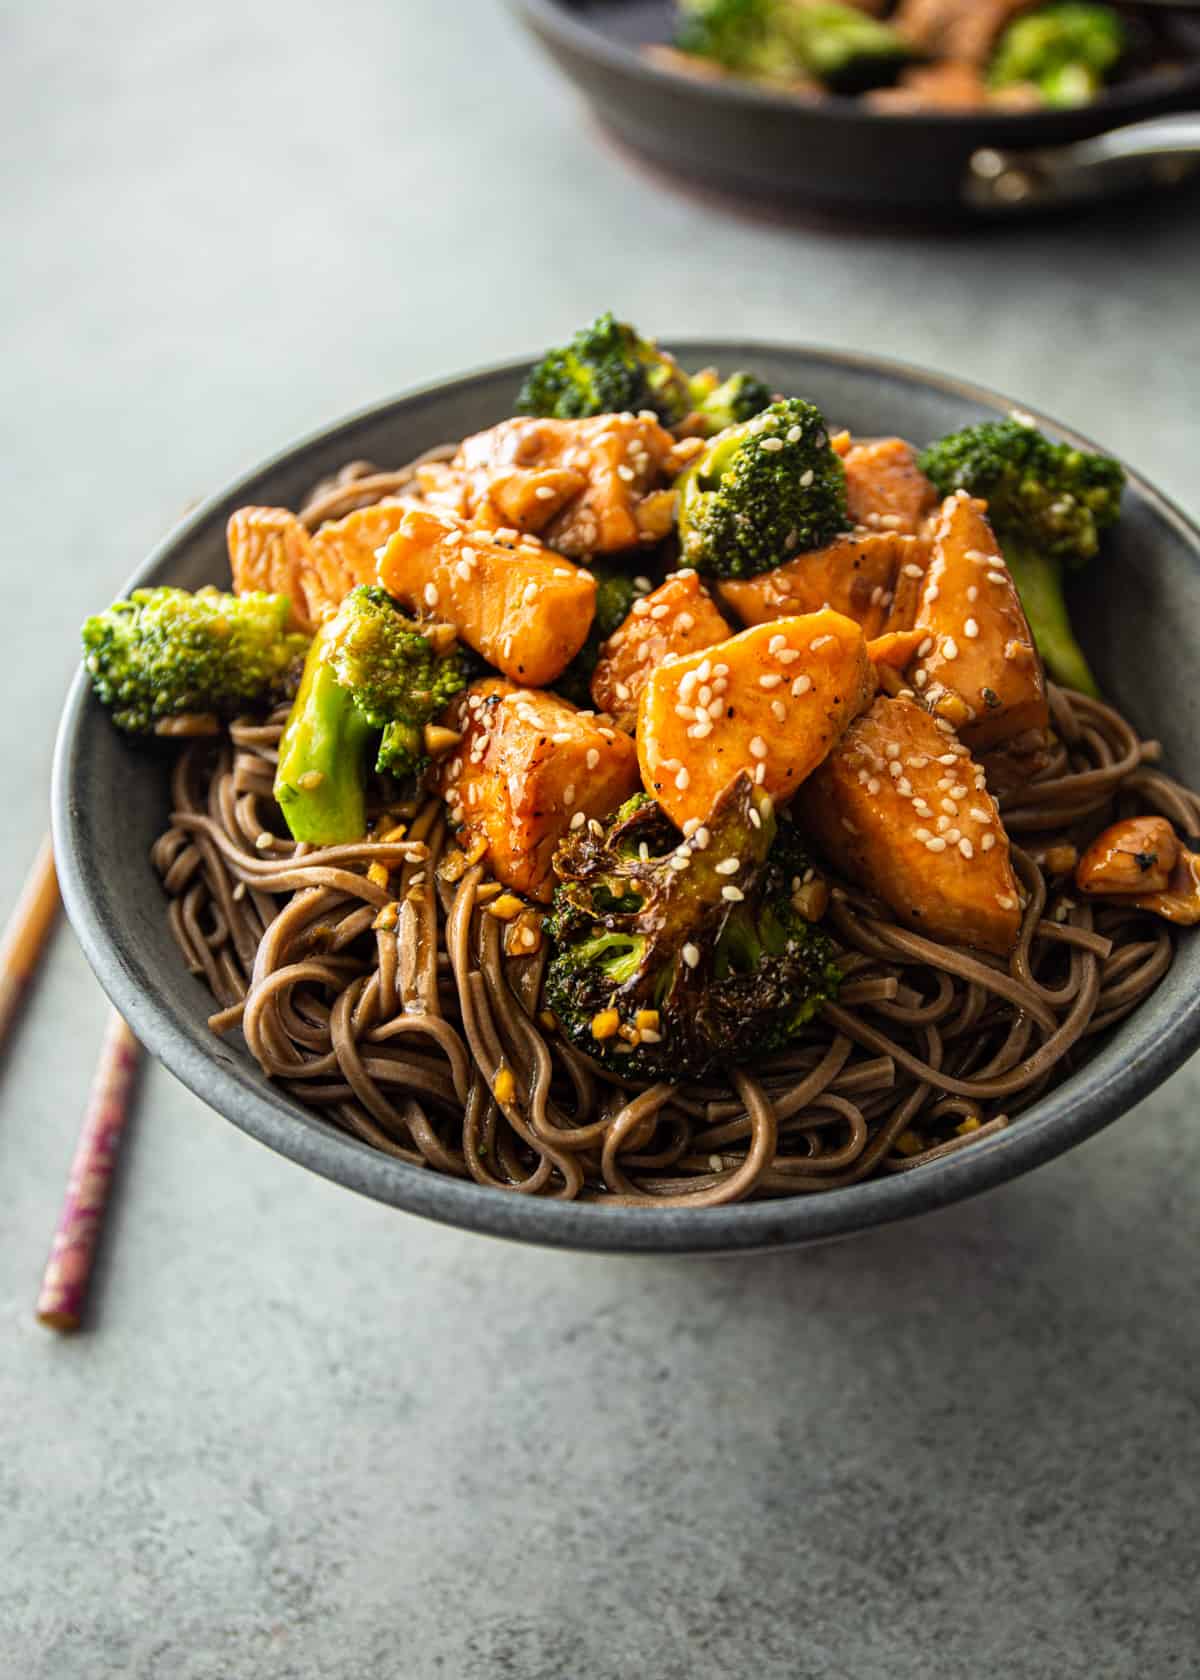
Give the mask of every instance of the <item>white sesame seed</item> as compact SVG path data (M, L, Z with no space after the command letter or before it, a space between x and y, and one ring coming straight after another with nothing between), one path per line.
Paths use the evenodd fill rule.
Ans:
M928 674L923 668L919 668L915 671L913 680L918 690L923 689L928 681Z
M977 622L974 618L968 618L963 626L965 636L969 639L976 639L979 635L979 626Z
M587 769L592 770L596 768L600 761L600 755L598 749L594 748L590 748L587 752L586 757L586 765Z
M772 700L771 707L772 714L776 721L782 724L786 722L787 718L787 710L785 705L780 699Z
M811 486L814 481L814 471L810 468L800 475L799 479L799 483L802 488L807 488Z
M927 603L931 603L937 600L940 593L938 584L935 582L929 584L925 591L924 598Z
M782 634L775 634L768 640L768 653L772 654L776 654L787 646L786 637Z
M543 485L536 488L534 492L536 499L543 501L554 499L555 495L555 491L551 487Z
M651 609L650 614L651 618L655 620L660 620L666 617L670 610L668 603L658 603Z
M764 759L767 755L768 750L766 742L760 736L754 736L749 743L749 750L751 755L758 759Z
M913 831L916 839L921 842L924 843L933 837L928 829L923 827L919 827Z
M809 645L810 651L816 653L821 647L833 641L833 637L829 635L822 635L813 639Z
M687 966L694 969L700 964L700 952L696 945L688 943L682 947L681 954L683 959Z
M989 811L978 806L972 806L968 808L968 815L977 821L986 824L991 822L991 815Z
M668 861L668 866L678 871L684 870L689 867L690 858L685 854L676 853Z
M761 830L762 822L759 812L756 808L751 807L748 814L753 827Z
M996 894L996 903L1003 909L1008 910L1015 908L1017 902L1015 898L1008 894Z
M695 849L702 850L706 849L710 842L711 837L710 832L706 826L702 825L696 829L693 837L693 841Z
M705 658L695 672L696 680L703 683L712 675L712 664L710 659Z
M568 743L572 739L570 731L557 731L552 734L550 738L553 744L560 745Z
M943 658L948 661L956 659L958 654L957 644L952 637L946 637L942 639L941 652Z
M881 784L877 778L871 777L867 777L865 784L868 793L873 796L878 794L881 788Z
M947 797L942 799L940 803L940 808L950 816L956 816L958 813L958 807L954 800Z
M950 788L950 793L953 798L960 799L967 797L968 793L968 789L963 783L953 783Z
M756 767L754 774L754 780L755 784L760 786L764 783L766 774L766 766L765 762L760 762Z
M925 800L920 798L914 798L913 803L914 811L920 816L927 817L931 815L931 808Z
M810 691L813 685L811 677L802 674L794 679L791 686L791 693L793 697L801 697Z
M938 837L933 837L925 842L926 849L934 853L939 853L943 852L948 848L945 839Z
M913 792L911 783L906 777L901 777L896 784L896 790L902 797L911 798Z
M974 849L971 840L964 836L958 840L958 848L962 856L968 860L974 857Z
M1006 584L1008 580L1006 573L994 570L989 570L987 574L988 581L997 584Z
M786 435L787 442L793 444L798 443L802 437L802 428L798 425L793 425L788 431Z
M780 663L790 666L800 657L800 651L796 649L785 647L778 652L776 656Z
M942 733L948 735L955 734L954 725L947 720L939 717L935 719L935 727Z
M983 835L980 840L980 848L984 851L989 851L996 845L996 837L994 833L988 832Z
M758 680L760 686L767 690L771 690L779 686L784 681L782 675L775 673L760 676Z
M768 452L777 452L782 450L784 446L783 440L773 436L768 436L763 439L760 446L763 451Z
M571 783L564 788L563 795L564 804L569 807L575 802L576 789L575 784Z
M619 464L616 469L617 476L624 482L628 483L633 482L636 476L634 471L630 466L623 464Z
M438 605L439 595L437 587L431 582L426 584L423 594L424 603L431 608L435 608Z
M922 568L914 563L906 563L902 569L903 575L913 578L921 578L924 574Z
M742 902L744 899L744 894L740 889L732 885L727 885L722 888L722 898L729 902Z
M740 867L740 860L736 858L729 858L723 860L715 865L715 872L720 875L732 875L737 873Z
M586 813L581 810L575 812L571 817L569 826L572 830L576 830L582 827L586 820Z
M674 623L676 629L685 632L693 627L695 621L693 615L686 612L681 612L677 614Z
M891 778L898 781L903 775L902 765L897 761L894 760L888 763L888 772Z
M724 702L720 697L712 699L707 708L707 712L710 719L714 721L720 719L724 711Z
M689 773L686 768L680 768L675 777L675 785L677 790L684 791L688 788L690 781Z
M881 603L884 591L882 585L876 585L872 590L870 598L870 605L878 605Z

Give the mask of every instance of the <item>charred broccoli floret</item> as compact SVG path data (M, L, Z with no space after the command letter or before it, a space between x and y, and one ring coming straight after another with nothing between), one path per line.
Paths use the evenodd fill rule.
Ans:
M630 324L620 322L608 311L578 332L567 346L550 350L528 375L517 398L517 413L562 419L577 419L609 413L652 411L666 427L676 427L697 411L707 432L714 432L730 422L723 417L727 411L745 419L771 400L770 392L753 374L734 374L718 394L718 376L709 371L690 378L672 357Z
M360 838L366 829L365 790L374 742L376 769L404 777L419 775L427 762L423 730L467 683L466 668L456 649L440 652L419 626L405 617L384 590L360 585L346 596L335 614L319 627L306 659L302 681L281 741L274 793L295 839L326 845Z
M985 422L944 437L923 453L920 466L943 496L961 488L987 500L989 516L1010 567L1039 650L1053 677L1067 686L1095 695L1097 686L1072 630L1064 592L1064 572L1080 569L1098 553L1101 532L1118 520L1125 474L1118 461L1052 442L1033 426L1011 418L1001 422Z
M822 546L847 524L845 474L841 459L831 447L825 422L819 409L797 397L776 402L750 421L720 433L680 476L677 520L683 560L701 572L726 577L751 576L773 568L797 552Z
M632 610L634 602L647 593L650 580L633 576L617 567L593 561L589 567L597 583L594 614L590 631L584 645L553 685L554 690L583 710L592 707L590 686L603 642L616 631Z
M792 81L810 77L839 92L856 92L891 80L912 56L912 47L898 31L851 5L814 0L798 5L795 0L683 0L676 44L681 50L709 58L733 72L768 80Z
M989 67L989 81L994 88L1026 83L1036 87L1047 104L1054 106L1075 106L1093 101L1120 62L1128 46L1127 28L1118 13L1108 6L1067 0L1013 20L1001 36Z
M192 592L164 586L137 590L102 613L88 619L81 630L86 664L99 699L111 709L115 724L132 733L152 733L169 719L187 713L209 713L227 719L250 707L271 705L294 691L309 638L288 630L290 607L287 597L262 593L235 595L208 589Z
M743 773L725 791L705 826L683 840L658 806L642 795L627 803L600 837L582 829L562 843L554 864L560 879L548 928L554 946L544 989L547 1004L568 1039L616 1072L641 1077L701 1077L718 1063L741 1062L779 1050L837 991L840 979L830 939L801 916L792 903L796 880L809 866L791 823L777 825L769 799Z

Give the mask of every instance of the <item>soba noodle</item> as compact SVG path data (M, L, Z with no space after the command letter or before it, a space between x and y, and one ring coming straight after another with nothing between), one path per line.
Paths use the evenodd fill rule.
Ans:
M1106 703L1052 688L1055 755L1045 771L999 800L1025 900L1020 938L1008 963L911 933L859 889L835 884L825 925L839 948L842 992L783 1054L708 1083L638 1085L597 1066L557 1034L539 1007L547 950L507 955L501 925L484 907L497 889L481 863L462 870L436 796L386 810L404 837L317 849L290 841L272 797L273 766L286 712L233 724L227 741L186 744L173 770L171 823L152 851L169 899L170 926L188 964L216 996L215 1032L239 1031L265 1075L337 1126L402 1161L518 1193L650 1207L708 1207L752 1197L823 1193L880 1173L909 1171L997 1131L1080 1064L1094 1038L1139 1007L1172 963L1172 933L1162 921L1114 904L1079 902L1038 860L1121 815L1159 811L1186 834L1200 833L1200 800L1156 769L1159 752ZM358 461L315 489L300 514L311 527L389 495L411 494L413 466L384 474ZM386 889L367 877L372 862L391 871Z

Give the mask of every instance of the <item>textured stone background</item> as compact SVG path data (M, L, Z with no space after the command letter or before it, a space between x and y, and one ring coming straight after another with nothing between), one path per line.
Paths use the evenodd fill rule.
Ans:
M235 1132L156 1069L146 1082L91 1334L57 1342L31 1323L31 1307L105 1013L98 989L64 934L0 1077L0 1675L5 1679L317 1680L325 1676L540 1680L821 1680L1158 1678L1197 1673L1199 1080L1185 1071L1119 1126L1021 1184L923 1222L810 1255L724 1263L631 1263L523 1251L410 1221L306 1175ZM1143 202L1069 224L931 239L750 222L668 193L607 150L499 9L488 3L211 4L190 9L120 1L8 7L0 50L4 163L0 454L9 475L0 592L20 631L4 645L5 909L44 826L49 750L79 620L117 585L182 506L294 435L397 388L546 343L606 304L664 332L769 335L889 353L1001 386L1104 438L1195 511L1197 199Z

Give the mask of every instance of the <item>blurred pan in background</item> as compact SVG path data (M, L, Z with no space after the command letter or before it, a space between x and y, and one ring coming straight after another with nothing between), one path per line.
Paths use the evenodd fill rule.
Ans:
M651 162L721 193L829 211L872 210L892 218L1009 215L1173 184L1200 172L1200 13L1156 7L1157 28L1172 47L1161 62L1115 83L1090 103L1066 108L899 111L846 95L806 96L731 75L687 74L644 49L672 41L676 8L667 0L512 0L516 13L585 98L606 130Z

